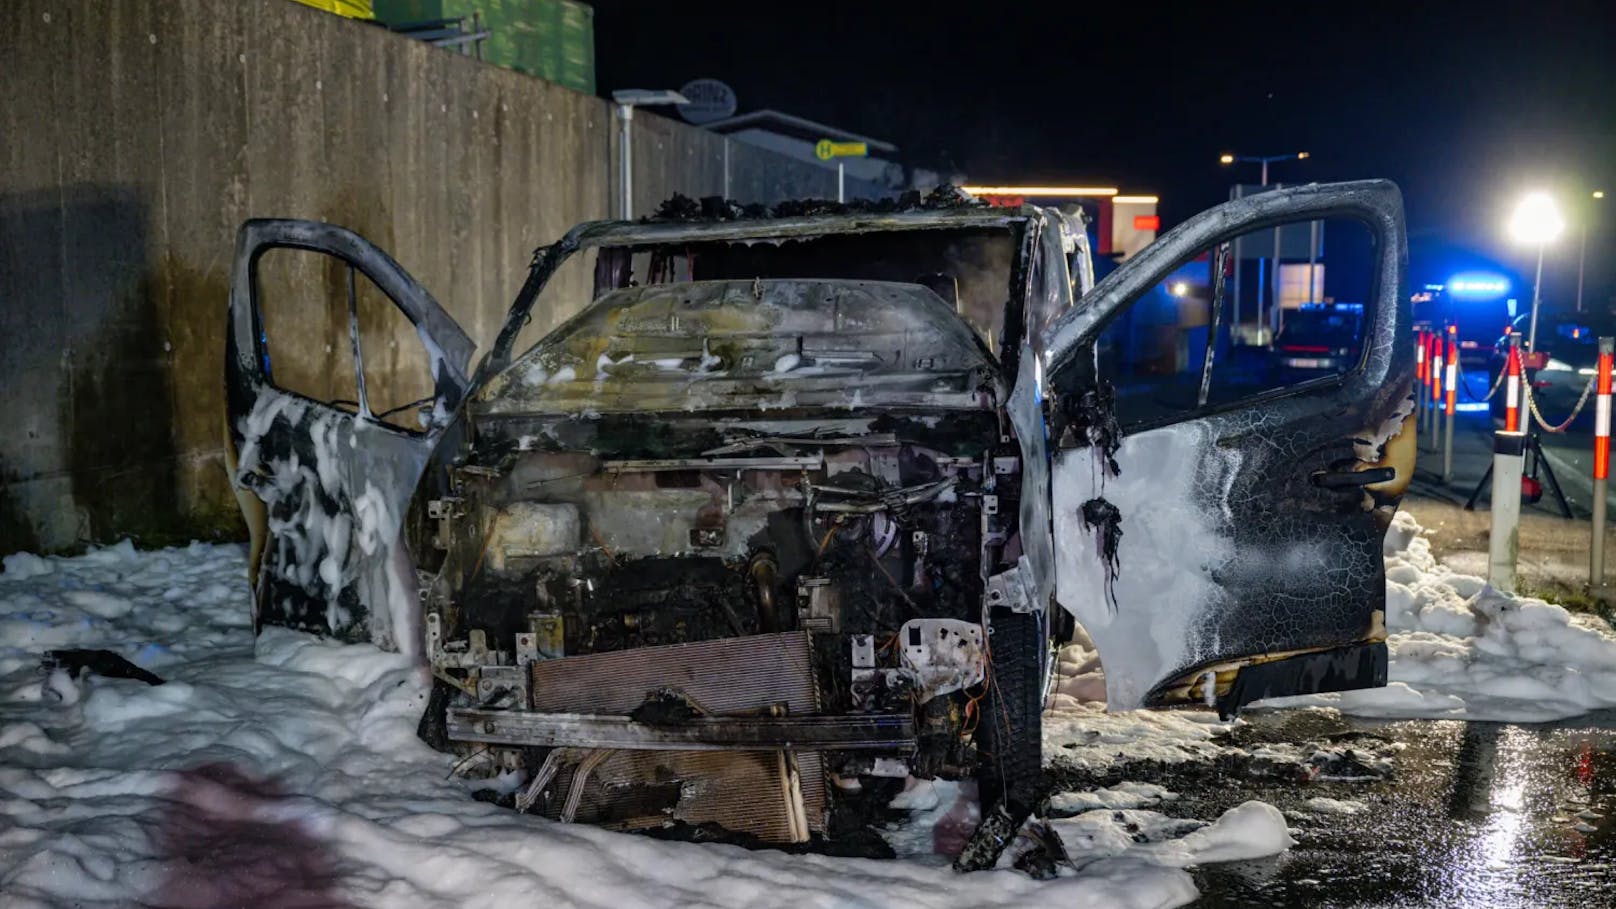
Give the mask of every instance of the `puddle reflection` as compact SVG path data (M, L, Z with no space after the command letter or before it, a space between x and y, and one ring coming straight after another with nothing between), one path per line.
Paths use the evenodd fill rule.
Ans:
M1343 719L1339 728L1389 739L1402 746L1389 779L1370 783L1292 786L1235 780L1215 801L1264 798L1288 812L1300 845L1262 868L1204 868L1199 874L1203 896L1196 906L1319 905L1350 907L1571 907L1616 905L1616 715L1609 711L1566 724L1533 726L1447 721L1368 722ZM1315 796L1364 801L1370 809L1351 816L1310 814L1304 802ZM1279 738L1302 720L1272 714L1255 719Z

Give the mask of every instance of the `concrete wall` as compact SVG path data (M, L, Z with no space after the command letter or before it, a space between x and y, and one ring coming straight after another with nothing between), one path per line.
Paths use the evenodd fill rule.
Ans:
M236 226L250 215L319 218L352 227L387 249L444 304L481 346L491 341L535 247L612 210L614 126L609 105L598 99L282 0L12 0L0 6L0 52L7 87L0 100L0 331L0 552L56 548L132 534L149 543L236 533L239 525L222 465L222 355L230 261ZM714 195L724 188L724 139L641 111L635 118L636 206L645 213L673 192ZM746 202L835 193L821 170L734 143L730 145L731 195ZM552 325L586 299L581 272L553 306L534 320Z

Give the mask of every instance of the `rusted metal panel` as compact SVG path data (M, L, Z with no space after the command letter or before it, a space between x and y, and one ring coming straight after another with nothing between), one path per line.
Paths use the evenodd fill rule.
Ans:
M532 668L533 708L538 711L627 715L641 705L649 692L662 688L676 688L712 715L734 713L783 704L790 715L811 715L819 710L811 675L809 635L801 631L661 646L535 662Z

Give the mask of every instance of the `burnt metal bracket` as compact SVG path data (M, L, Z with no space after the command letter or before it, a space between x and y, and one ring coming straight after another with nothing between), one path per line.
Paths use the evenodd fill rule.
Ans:
M878 714L847 716L700 717L676 725L662 726L637 722L627 716L468 709L449 709L446 727L450 740L513 746L697 751L728 750L912 749L916 743L913 718L906 714Z

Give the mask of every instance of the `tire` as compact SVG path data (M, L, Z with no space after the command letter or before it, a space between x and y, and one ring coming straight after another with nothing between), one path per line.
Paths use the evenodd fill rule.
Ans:
M1041 721L1043 668L1046 644L1040 615L996 610L990 615L990 675L978 737L981 762L978 774L984 809L1003 803L1018 817L1033 809L1042 791Z

